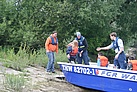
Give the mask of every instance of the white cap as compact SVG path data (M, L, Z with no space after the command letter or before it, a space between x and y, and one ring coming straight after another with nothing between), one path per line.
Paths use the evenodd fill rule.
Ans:
M78 36L81 36L81 33L80 32L76 32L77 37Z

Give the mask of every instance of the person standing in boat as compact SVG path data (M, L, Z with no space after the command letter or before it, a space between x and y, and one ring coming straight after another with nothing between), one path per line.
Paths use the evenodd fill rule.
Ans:
M89 65L89 60L87 48L88 48L88 44L86 39L84 39L86 38L82 36L80 32L76 32L76 36L78 36L74 39L78 41L78 49L77 60L78 64L82 64L82 60L83 60L85 65Z
M54 68L55 56L55 52L58 53L58 44L57 33L58 32L54 31L52 33L47 39L45 43L46 54L48 57L48 61L46 71L49 72L55 73Z
M117 36L116 32L112 32L111 34L110 32L110 38L112 41L112 42L109 46L103 47L99 47L95 50L99 51L102 50L107 50L113 48L114 49L116 54L114 60L114 68L122 69L126 69L126 57L124 51L124 47L122 39L121 39L118 37Z
M76 56L78 52L78 41L77 40L73 40L72 42L67 45L67 49L66 54L69 61L69 63L76 63Z
M98 55L97 62L97 66L106 67L108 66L108 58L105 56L104 56L102 52L99 52Z

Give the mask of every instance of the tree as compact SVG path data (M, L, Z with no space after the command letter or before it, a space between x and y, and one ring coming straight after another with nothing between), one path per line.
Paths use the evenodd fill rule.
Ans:
M118 27L116 27L120 36L124 39L126 45L129 46L133 46L136 42L137 33L136 32L137 26L136 28L137 22L136 23L137 17L137 10L136 12L137 8L137 1L135 0L127 0L125 3L124 2L120 8L119 14L118 15L116 19L116 26Z
M65 45L74 39L75 35L73 34L77 31L81 32L83 36L85 36L88 42L89 46L88 50L94 54L96 54L97 53L95 49L96 47L101 46L108 45L110 42L109 37L109 33L113 31L116 31L120 36L124 34L122 30L128 29L132 26L129 27L125 27L129 25L121 25L126 18L125 14L127 13L128 15L128 11L124 12L120 10L121 5L126 1L124 0L37 0L39 1L31 0L10 0L8 3L7 0L2 0L1 6L0 10L3 12L0 12L2 16L0 16L0 24L1 32L0 36L1 40L0 39L1 45L8 45L14 47L19 47L21 43L25 43L31 48L37 49L43 47L44 47L44 43L46 39L50 34L54 30L58 31L58 36L60 45L59 46L61 50L65 49ZM134 21L133 25L135 25L135 20L137 18L133 18L127 22ZM131 8L136 9L134 4L134 7L130 6ZM136 29L134 28L132 27L132 31ZM128 30L127 34L130 32ZM132 16L136 14L134 12L134 14ZM123 16L123 20L122 19Z

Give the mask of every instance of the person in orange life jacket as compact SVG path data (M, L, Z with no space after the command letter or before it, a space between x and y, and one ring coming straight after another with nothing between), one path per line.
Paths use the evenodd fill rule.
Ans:
M84 64L87 65L89 65L89 59L87 50L88 46L87 39L86 41L85 37L82 36L80 32L76 32L77 37L74 39L78 41L78 53L76 57L77 57L77 60L78 64L82 64L82 60L84 60Z
M58 44L57 33L58 32L54 31L52 33L47 39L45 43L46 54L48 57L48 61L46 69L47 72L50 72L55 73L54 68L55 56L55 52L58 53Z
M97 65L103 67L107 67L108 65L108 58L104 56L102 52L99 52L98 55L97 61Z
M130 57L128 58L128 62L127 69L130 70L137 71L137 59L136 61L134 57Z
M112 32L111 34L110 32L110 38L113 42L108 46L104 47L99 47L95 50L99 51L102 50L107 50L113 48L114 49L116 54L114 60L114 68L117 67L115 68L122 69L126 69L126 64L128 64L124 61L126 61L126 57L124 52L124 48L123 41L118 37L117 36L116 32Z
M76 58L76 54L78 53L78 44L77 40L73 40L73 42L72 42L67 45L67 49L66 54L69 61L69 63L77 63L75 62Z

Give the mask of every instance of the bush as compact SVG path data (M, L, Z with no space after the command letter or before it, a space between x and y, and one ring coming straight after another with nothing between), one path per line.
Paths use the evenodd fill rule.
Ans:
M42 48L36 51L34 50L30 52L30 49L29 48L24 46L24 47L21 46L16 54L14 51L14 47L13 49L7 48L6 49L6 50L1 49L0 51L0 55L3 55L0 57L0 61L2 61L4 66L10 68L12 68L16 70L23 71L23 69L30 65L33 66L39 66L46 67L46 66L48 62L48 57L46 56L46 52L44 48ZM58 54L55 54L55 68L58 68L58 66L56 62L67 62L67 58L65 53L62 51L60 49Z
M21 75L7 74L5 74L5 79L4 84L6 88L6 89L13 90L17 92L22 90L24 87L26 82L25 78Z

